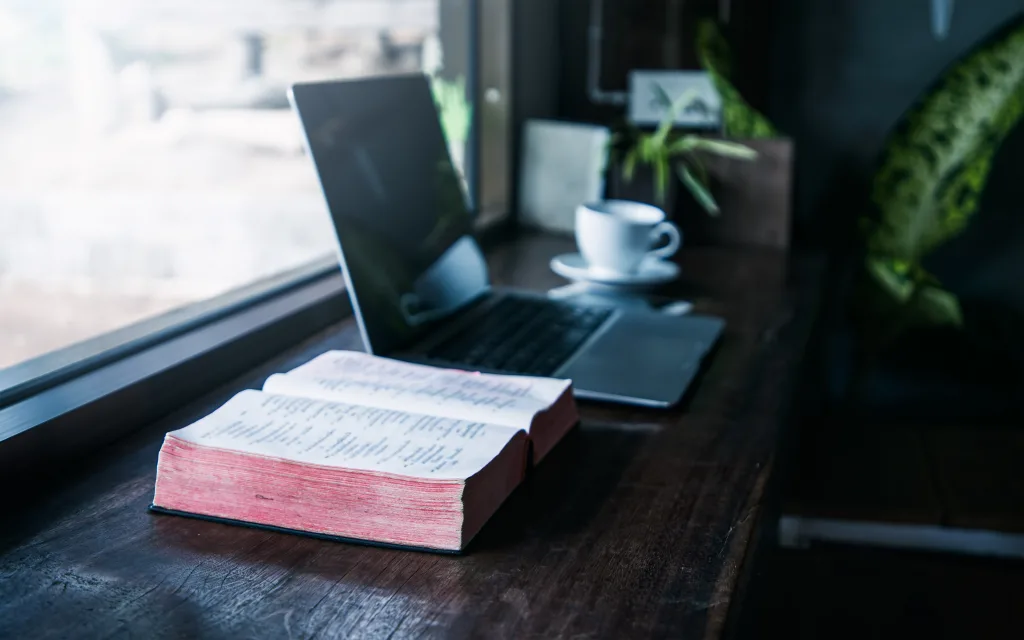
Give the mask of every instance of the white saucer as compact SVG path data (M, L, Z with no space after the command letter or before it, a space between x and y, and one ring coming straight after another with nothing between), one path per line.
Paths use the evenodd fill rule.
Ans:
M578 253L560 255L553 258L549 264L556 274L573 281L591 283L617 287L647 287L666 283L678 278L679 268L675 263L652 257L645 259L634 273L624 274L616 273L592 272L583 257Z

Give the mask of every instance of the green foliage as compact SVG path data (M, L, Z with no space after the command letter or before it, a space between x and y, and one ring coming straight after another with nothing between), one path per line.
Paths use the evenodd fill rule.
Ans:
M450 145L464 145L468 139L473 116L473 108L466 96L464 79L460 75L455 81L450 81L435 75L431 80L431 89L440 113L443 130Z
M866 319L889 326L873 328L877 332L894 338L901 330L917 324L962 324L962 314L958 300L920 265L924 256L960 233L977 210L994 156L1003 140L1024 114L1024 16L1020 16L991 36L949 68L900 121L887 142L871 191L872 211L860 220L867 244L866 272L869 284L884 294L883 305L877 295L864 302L872 308L860 310Z
M654 175L655 201L660 205L664 204L670 179L674 172L703 208L711 215L718 215L719 208L707 185L707 175L699 155L704 153L750 161L757 156L756 151L738 143L704 138L696 135L673 135L673 126L677 116L697 96L695 91L686 92L674 101L658 86L661 103L668 105L665 115L655 131L648 133L630 129L627 134L614 135L611 143L621 145L626 142L622 151L622 175L627 180L632 180L638 163L651 166Z
M716 21L708 18L698 23L697 38L697 52L703 69L708 73L722 100L722 133L725 137L754 139L778 137L776 129L762 114L749 105L732 83L732 64L730 48Z

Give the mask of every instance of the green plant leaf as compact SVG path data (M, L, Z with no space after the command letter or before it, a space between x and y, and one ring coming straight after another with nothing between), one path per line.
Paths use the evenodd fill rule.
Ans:
M963 318L962 309L958 299L955 295L939 287L923 285L917 300L917 312L926 324L937 325L951 325L959 327L963 325Z
M876 289L901 305L900 314L929 324L960 324L959 301L920 265L924 257L959 234L977 212L995 155L1004 138L1024 119L1024 14L1007 22L947 69L901 118L890 134L871 188L872 210L861 217L858 225L863 229L868 253L867 270ZM875 308L884 305L871 298L861 311L864 317L871 317ZM885 322L908 322L897 314L896 319Z
M699 181L703 185L709 185L709 176L703 161L697 156L688 156L686 160L686 165Z
M639 152L637 148L634 148L627 152L623 162L622 171L623 178L628 182L632 180L635 172L635 168L637 161L637 157Z
M915 288L913 280L907 276L906 270L901 268L891 260L869 256L865 260L865 266L870 276L895 300L901 303L906 303L911 297Z
M714 19L704 19L698 23L696 47L701 65L708 73L722 99L722 130L725 136L736 138L770 138L778 136L774 127L760 112L749 105L731 81L733 73L730 46Z
M692 151L700 138L694 135L685 135L679 137L671 142L668 146L669 150L672 154L683 154Z
M904 307L899 315L904 316L903 321L915 324L949 325L960 326L963 322L961 307L956 296L946 291L936 284L936 279L930 274L914 265L901 261L868 256L865 261L866 270L876 284L893 300Z
M642 136L637 146L638 155L638 159L643 162L648 164L652 162L655 155L656 150L653 144L652 138L648 136Z
M699 97L699 90L696 88L690 88L685 91L676 98L675 100L671 102L670 110L671 120L674 121L678 114L693 102Z
M676 169L680 179L697 201L705 210L710 215L717 216L720 210L717 203L707 188L701 181L697 179L686 165L682 164L677 164Z
M660 206L664 205L666 200L669 176L669 166L667 161L663 158L653 163L654 176L655 180L655 198L658 205Z
M720 156L745 160L752 160L758 157L757 151L745 145L735 142L697 137L690 148L695 151L701 151Z

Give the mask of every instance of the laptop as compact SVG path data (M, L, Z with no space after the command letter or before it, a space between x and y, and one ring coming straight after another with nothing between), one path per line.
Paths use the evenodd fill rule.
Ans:
M355 315L367 349L374 354L408 361L469 370L573 379L576 397L665 408L678 402L700 369L701 362L722 332L724 323L720 318L696 315L675 317L644 310L578 304L527 291L492 287L484 257L472 234L474 222L461 177L453 166L427 76L405 75L355 80L294 84L289 91L290 102L298 114L336 232L341 263Z

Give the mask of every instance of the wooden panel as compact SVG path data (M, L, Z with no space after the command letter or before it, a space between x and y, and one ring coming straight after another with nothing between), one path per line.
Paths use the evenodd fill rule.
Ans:
M809 422L803 426L804 439L792 481L793 485L785 509L786 513L815 517L938 525L942 520L942 506L934 486L922 435L913 429L879 427L859 424L841 425Z
M944 523L954 527L977 528L1008 532L1024 532L1024 431L1018 425L1004 428L968 427L931 429L925 436L929 455L945 514Z
M783 409L789 399L815 311L822 261L788 261L785 255L707 249L682 256L692 286L705 292L697 307L721 311L730 323L721 345L685 407L663 411L583 403L583 421L508 501L462 557L384 550L146 513L152 495L156 456L162 435L204 415L240 389L258 386L270 373L293 367L326 349L359 345L355 324L346 321L135 435L78 468L47 473L58 489L26 499L23 509L6 509L0 537L0 637L200 637L551 637L719 637L735 607L737 578L749 563L748 548L759 519ZM491 271L504 283L543 287L552 282L545 261L567 242L528 238L495 253Z
M824 546L798 551L779 550L773 554L751 593L756 609L740 637L801 639L936 638L1017 638L1024 604L1020 563L930 553L908 552L849 546Z

